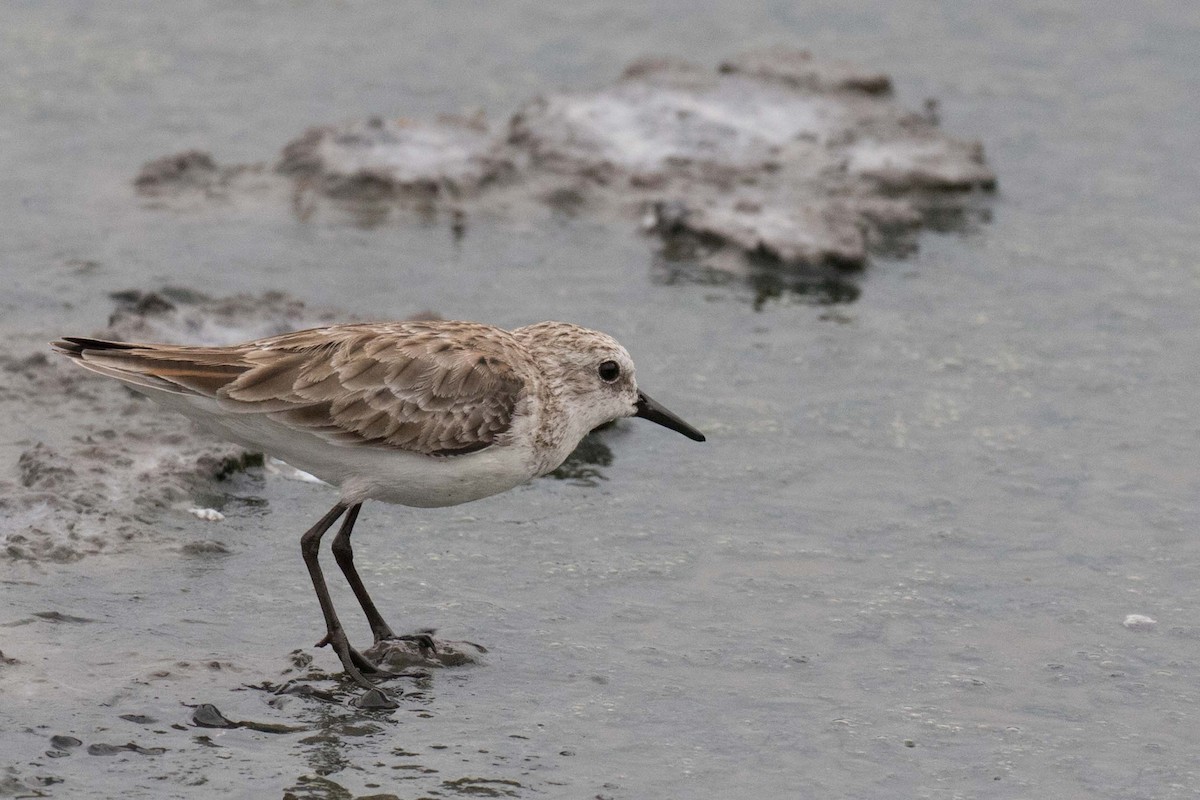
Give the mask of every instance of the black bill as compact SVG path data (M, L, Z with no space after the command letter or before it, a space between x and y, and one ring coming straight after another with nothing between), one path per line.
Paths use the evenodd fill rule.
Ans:
M676 415L657 403L643 392L639 391L635 416L644 418L680 433L695 441L704 442L706 438L703 433L693 427Z

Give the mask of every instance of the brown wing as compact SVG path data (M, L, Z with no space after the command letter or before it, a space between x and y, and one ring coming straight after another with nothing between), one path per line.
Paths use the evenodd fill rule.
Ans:
M214 397L223 409L232 413L261 413L334 442L387 446L430 455L456 455L487 448L510 429L515 409L525 393L525 382L512 364L520 357L519 347L506 331L473 323L415 322L377 325L350 325L302 331L230 348L191 348L162 345L123 345L82 340L65 340L77 353L61 348L85 366L131 383L162 389L164 381L174 389Z

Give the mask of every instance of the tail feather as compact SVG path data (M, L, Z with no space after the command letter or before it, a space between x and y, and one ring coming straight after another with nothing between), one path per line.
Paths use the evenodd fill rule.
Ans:
M134 387L174 393L212 397L223 387L249 369L237 355L224 348L191 347L170 345L117 342L84 337L64 337L50 344L60 353L67 356L84 368L121 381Z
M52 342L51 346L61 353L72 357L81 356L85 350L125 350L136 349L140 345L83 337L68 337Z

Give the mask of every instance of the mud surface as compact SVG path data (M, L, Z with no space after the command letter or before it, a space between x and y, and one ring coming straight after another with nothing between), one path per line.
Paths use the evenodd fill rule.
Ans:
M714 274L751 281L773 274L777 285L826 303L852 300L857 294L847 272L864 268L869 252L907 252L915 247L915 232L935 219L979 217L985 209L978 195L995 189L996 174L984 164L982 143L953 138L939 130L933 99L922 114L906 110L893 99L891 78L844 61L820 61L807 51L776 47L742 54L724 62L715 70L676 59L641 59L628 66L614 87L593 91L547 94L519 108L506 126L489 126L481 114L469 119L444 115L432 121L374 118L344 125L314 127L285 146L273 171L293 181L274 195L289 196L296 215L307 220L316 212L317 197L331 199L360 220L376 219L392 205L446 217L458 237L475 214L501 211L520 216L536 201L565 214L625 220L661 240L658 259L670 266L675 280L712 283ZM269 183L264 165L218 167L209 153L193 150L147 162L134 182L143 195L158 199L247 194Z
M490 4L451 19L443 5L300 3L286 15L243 4L8 4L0 34L0 212L6 223L0 242L0 497L0 796L67 798L676 797L1193 798L1198 792L1200 489L1195 418L1200 300L1196 140L1200 18L1194 4L975 2L939 8L903 3ZM599 432L559 474L475 504L428 512L369 504L355 531L356 562L391 627L487 647L475 665L407 664L385 687L396 708L339 681L297 539L335 500L331 490L268 460L258 467L116 387L51 359L46 341L106 330L139 338L228 341L328 319L396 319L427 311L510 326L556 317L608 330L631 349L643 388L710 435L704 446L633 419ZM811 155L714 194L702 159L669 167L663 183L603 150L606 125L573 128L565 109L645 110L652 95L666 108L742 103L735 124L771 95L785 108L861 109L915 158L881 162L858 138L787 142ZM870 219L861 223L869 263L862 274L742 256L740 216L766 213L718 202L747 191L798 192L785 177L827 155L847 167L807 200L818 223L826 203L900 202L921 217L875 243ZM278 173L280 146L318 124L318 145L397 146L428 157L453 130L457 166L381 172L360 198L312 169ZM922 142L945 142L969 168L977 137L1000 184L974 225L977 192L911 179ZM755 165L773 127L664 127L634 113L628 138L668 150L682 133L737 134L713 172ZM353 597L328 563L334 599L359 650L371 643ZM130 184L139 167L163 153L191 154L159 163L152 183ZM780 70L779 43L815 53ZM909 182L889 189L887 164L908 163ZM843 303L813 307L813 280ZM588 136L594 147L573 148L553 130ZM614 82L623 64L647 65Z
M0 481L0 543L6 556L12 559L67 561L153 536L161 530L153 521L168 508L185 509L214 496L213 481L243 469L249 458L239 447L206 441L190 433L189 426L167 414L144 408L147 404L120 388L79 375L39 353L20 358L0 358L7 385L0 404L12 414L14 403L26 410L31 398L42 398L46 411L41 422L62 433L75 429L60 440L30 442L17 458L15 480Z
M961 207L972 191L994 189L996 175L984 165L981 143L956 140L939 131L934 119L904 110L890 99L890 79L848 63L824 63L807 52L780 48L745 54L723 63L716 74L686 62L650 58L630 65L617 85L600 92L549 94L518 111L510 124L509 143L525 150L536 167L579 180L574 186L587 193L604 186L620 201L644 211L643 225L674 244L677 255L683 242L703 262L742 272L752 260L781 268L863 267L869 244L894 248L923 221L921 202Z
M217 519L228 504L238 502L227 490L231 478L263 464L262 454L250 453L237 446L215 442L194 430L190 423L160 409L145 398L111 381L76 368L43 347L26 355L0 354L0 368L5 378L0 394L0 407L8 418L26 416L33 405L43 432L17 455L15 480L0 481L0 546L8 558L66 562L99 552L140 547L146 538L161 538L164 531L155 520L185 510L200 519ZM111 293L115 306L106 327L94 332L97 337L133 341L228 344L329 322L335 314L311 311L303 303L278 291L216 299L197 291L166 286L158 291L130 290ZM225 551L219 540L189 539L177 543L185 552ZM180 535L171 525L167 539Z

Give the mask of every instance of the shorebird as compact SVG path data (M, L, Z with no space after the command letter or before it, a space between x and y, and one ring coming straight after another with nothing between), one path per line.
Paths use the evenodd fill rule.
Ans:
M638 389L633 361L623 346L604 333L561 322L543 322L510 331L474 322L413 321L338 325L304 330L226 347L116 342L67 336L51 345L81 366L124 383L223 438L277 457L339 489L339 501L301 537L301 551L325 619L326 635L317 645L334 649L346 673L360 686L376 688L366 675L389 676L352 647L334 609L317 556L322 536L345 514L330 549L368 620L375 642L404 638L433 648L429 634L397 636L379 612L354 566L350 537L364 500L372 499L414 507L451 506L497 494L557 468L590 430L623 417L640 416L701 442L704 435Z

